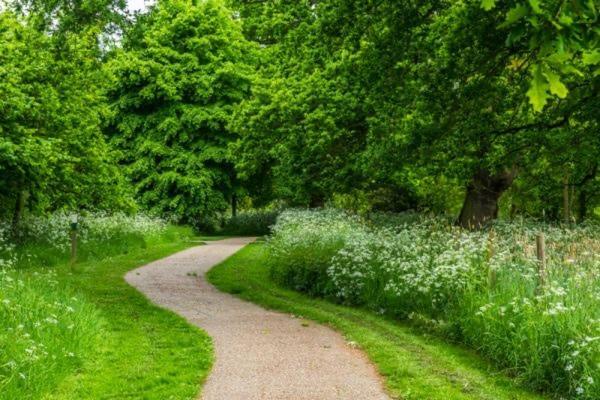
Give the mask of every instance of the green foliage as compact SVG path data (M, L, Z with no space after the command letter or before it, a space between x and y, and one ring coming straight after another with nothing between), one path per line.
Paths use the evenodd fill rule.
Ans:
M527 94L535 111L540 112L548 102L550 97L547 93L548 88L553 95L564 99L569 91L564 83L574 76L584 76L587 65L591 67L591 71L597 76L600 70L597 66L600 62L597 55L600 44L600 32L595 24L599 16L599 11L594 1L585 1L577 0L568 2L558 1L543 1L538 0L520 1L502 2L501 13L505 13L506 20L498 27L508 31L507 44L527 46L529 55L526 67L532 71L531 87ZM481 0L481 6L490 12L496 6L495 1Z
M102 321L96 309L88 302L74 295L74 291L66 286L54 272L45 272L32 275L1 269L0 274L0 326L2 330L0 337L0 399L36 399L55 388L59 382L82 365L86 359L93 356L93 348L99 343Z
M248 246L208 272L208 279L219 289L266 307L325 324L341 332L347 340L360 347L377 367L392 397L410 400L426 399L431 400L481 400L485 399L508 400L543 399L547 397L529 392L519 387L515 381L508 378L468 350L445 342L429 335L423 335L406 324L364 309L342 306L324 300L312 298L297 292L283 288L270 279L268 267L271 255L264 244L256 243Z
M287 287L314 295L322 295L330 292L331 286L327 273L332 258L345 244L344 237L359 227L358 221L350 215L333 211L324 211L323 219L316 214L289 211L282 214L273 228L273 236L269 238L270 260L271 274L274 280Z
M0 330L0 399L95 399L105 396L123 398L140 392L148 399L188 399L194 397L212 362L210 338L178 316L155 306L123 280L123 275L131 269L188 247L193 234L189 228L168 226L162 221L141 216L129 217L122 215L88 217L81 230L79 262L73 268L69 263L67 219L57 215L47 220L21 221L29 226L21 231L20 243L16 246L0 234Z
M248 38L262 43L260 77L252 98L241 105L233 125L241 134L237 166L243 178L266 185L272 196L286 199L293 204L319 206L340 195L373 198L382 190L397 194L388 201L388 209L430 209L456 212L455 199L468 190L462 210L481 214L484 220L497 217L497 201L518 177L541 167L536 161L543 153L557 169L574 147L559 147L557 142L577 142L578 137L593 137L598 128L598 117L588 112L597 106L598 77L595 62L598 43L594 2L503 2L487 1L415 3L408 2L327 0L318 2L231 2L240 12ZM577 190L586 193L599 182L593 177ZM594 158L577 160L578 169L589 170ZM538 207L533 214L543 215L544 207ZM481 193L493 193L488 199Z
M534 389L575 399L596 399L600 393L600 374L596 364L600 351L598 336L600 332L598 295L599 229L597 225L568 229L533 223L496 224L490 232L468 232L439 219L422 218L416 222L394 225L388 216L386 226L371 225L339 212L288 211L281 215L268 242L271 270L278 282L288 287L313 295L326 297L347 304L360 306L401 319L409 319L433 332L467 344L513 374ZM547 261L542 283L540 283L538 262L535 257L535 234L540 231L546 234Z
M141 205L157 213L173 215L181 221L204 225L228 207L229 199L237 187L232 158L227 145L236 138L228 126L233 107L249 94L251 79L252 46L244 40L239 25L218 1L207 1L196 4L186 1L163 1L149 15L141 19L137 28L125 40L125 46L115 54L107 66L114 78L109 89L114 111L111 125L107 131L112 143L120 152L120 161L135 189L136 197Z
M272 210L265 209L261 210L252 210L241 212L235 216L231 216L225 223L221 230L224 234L249 236L253 235L258 236L266 235L271 232L271 228L275 223L280 211L278 210Z
M4 206L1 214L12 213L19 198L26 197L27 208L56 209L61 207L100 208L122 208L131 206L119 172L112 160L111 152L105 142L100 129L100 123L107 110L104 105L101 84L104 75L99 71L100 65L95 56L95 36L88 32L66 37L59 50L51 37L34 29L9 12L1 12L0 18L0 129L0 201Z

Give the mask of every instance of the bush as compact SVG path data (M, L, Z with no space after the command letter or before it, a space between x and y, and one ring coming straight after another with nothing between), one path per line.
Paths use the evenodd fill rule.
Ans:
M326 210L320 213L296 210L283 212L278 218L276 224L273 228L273 235L269 240L269 246L272 263L272 275L275 280L293 289L316 295L326 294L331 285L327 272L331 259L344 245L352 230L359 228L356 218L342 212Z
M272 272L280 283L313 295L326 296L344 303L368 307L378 312L413 320L437 333L470 345L533 387L578 399L600 399L600 275L600 226L585 226L569 229L530 222L498 223L489 231L471 232L460 229L442 219L421 217L410 223L374 225L375 218L365 221L337 211L285 212L279 219L268 242L273 264ZM545 232L548 252L546 286L540 286L535 251L535 233Z
M164 234L167 229L167 222L161 219L152 217L142 214L130 215L119 213L114 214L98 213L80 215L77 232L78 244L78 260L100 259L106 256L127 253L136 248L145 248L147 241L153 237ZM38 266L52 266L64 261L70 256L70 234L71 214L60 212L45 217L41 216L30 216L22 220L18 227L17 236L10 241L0 238L0 261L2 257L2 247L7 246L13 249L12 254L17 267Z
M234 217L230 217L223 226L222 232L228 234L235 235L256 236L260 236L269 234L280 212L279 210L253 210L240 213Z

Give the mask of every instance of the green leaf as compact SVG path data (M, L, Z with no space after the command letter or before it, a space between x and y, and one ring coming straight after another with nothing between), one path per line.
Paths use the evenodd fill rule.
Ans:
M504 23L500 24L500 28L506 27L512 25L524 17L528 15L529 11L527 7L523 4L519 4L508 11L506 15L506 19Z
M571 65L559 65L559 67L560 71L564 74L571 74L576 75L580 77L584 77L586 75L578 69Z
M568 90L566 86L561 82L559 75L548 69L544 71L544 75L548 80L550 92L560 98L564 98L568 95Z
M542 12L540 5L540 0L529 0L529 3L533 11L537 14L543 13Z
M596 50L595 50L583 53L582 58L583 63L586 65L595 65L600 63L600 51Z
M488 11L495 7L496 0L482 0L481 3L481 7L487 11Z
M540 65L536 65L533 70L532 75L532 79L530 83L530 87L527 93L530 103L533 107L534 111L538 112L542 111L546 103L549 96L548 90L549 86L546 79L542 73L542 69Z

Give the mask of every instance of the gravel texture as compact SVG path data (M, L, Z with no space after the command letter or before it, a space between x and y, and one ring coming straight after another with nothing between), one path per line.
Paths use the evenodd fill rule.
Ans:
M213 368L203 388L201 400L284 400L324 400L337 399L360 400L389 400L383 388L382 382L375 369L361 352L348 344L341 335L324 326L301 320L286 314L269 311L217 290L205 280L204 275L211 267L225 259L253 240L252 238L234 238L212 242L189 249L129 272L126 276L127 281L149 297L152 301L181 315L189 321L205 330L213 339L216 357Z

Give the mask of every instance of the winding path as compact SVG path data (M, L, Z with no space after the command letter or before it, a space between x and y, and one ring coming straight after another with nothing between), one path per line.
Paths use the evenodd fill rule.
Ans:
M285 314L269 311L219 291L205 280L204 275L211 267L230 256L254 239L248 238L236 238L212 242L186 250L132 271L126 275L126 280L156 303L181 315L189 321L205 330L213 339L216 357L213 368L204 386L201 398L207 400L387 400L381 381L374 368L360 351L350 347L341 335L324 326L311 323L306 327L297 319Z

